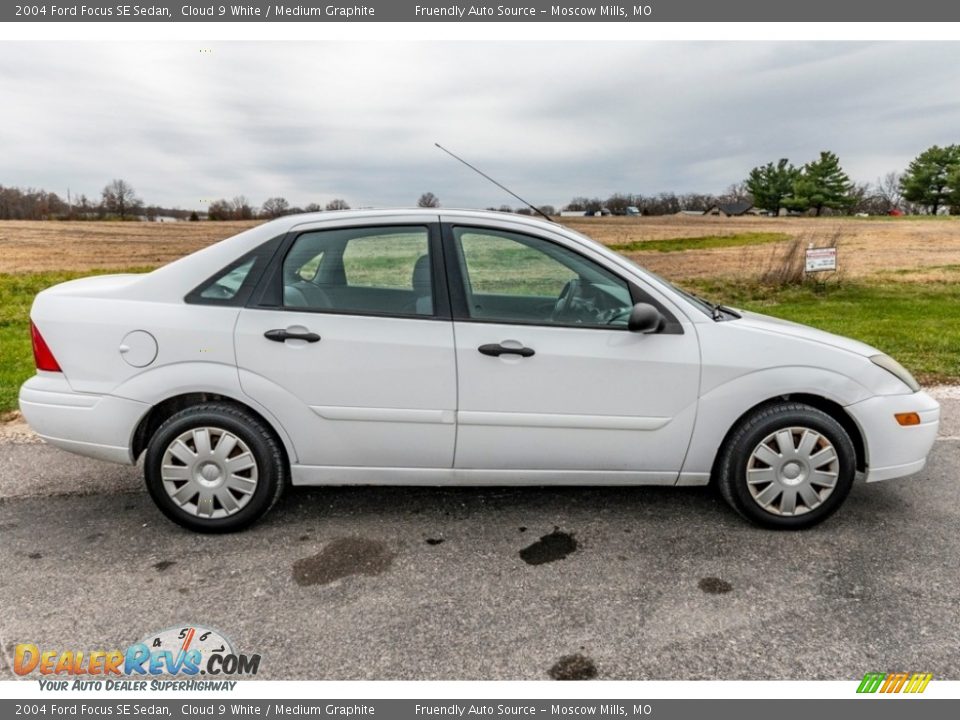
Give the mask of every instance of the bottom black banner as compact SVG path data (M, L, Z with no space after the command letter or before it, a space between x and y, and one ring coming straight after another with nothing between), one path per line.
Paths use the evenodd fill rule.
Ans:
M539 718L546 720L598 717L603 718L674 718L685 720L699 718L748 720L752 718L768 720L773 713L780 720L809 720L814 717L842 717L846 720L861 718L872 720L900 719L909 712L911 720L926 720L960 716L960 700L873 697L867 698L828 700L773 700L769 699L679 700L522 700L256 700L50 700L0 700L0 717L52 718L57 717L109 718L124 717L158 717L196 720L210 718L335 718L378 717L393 720L447 720L479 718ZM909 711L903 706L904 701L911 704Z

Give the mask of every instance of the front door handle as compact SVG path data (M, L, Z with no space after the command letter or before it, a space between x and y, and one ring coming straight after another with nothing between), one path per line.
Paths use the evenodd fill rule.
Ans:
M536 353L532 348L524 347L510 347L495 343L480 345L477 350L484 355L496 357L505 354L512 354L527 358L532 356Z
M284 342L287 340L303 340L309 343L314 343L321 340L321 336L312 332L292 332L285 329L272 329L264 332L264 337L272 341L279 342Z

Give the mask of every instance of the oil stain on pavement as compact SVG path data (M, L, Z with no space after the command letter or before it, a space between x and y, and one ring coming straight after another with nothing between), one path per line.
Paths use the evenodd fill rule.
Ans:
M708 594L724 594L729 592L734 588L730 583L717 577L704 577L699 580L698 585L699 589Z
M558 527L553 532L542 536L535 542L519 551L520 556L528 565L539 565L563 559L577 550L577 543L571 533L561 532Z
M338 538L331 542L318 554L295 561L292 567L293 580L300 586L325 585L346 577L360 574L370 576L379 575L389 568L395 555L383 542L357 537Z
M592 660L579 653L562 657L549 669L548 673L551 678L555 680L587 680L596 678L598 674L597 668Z

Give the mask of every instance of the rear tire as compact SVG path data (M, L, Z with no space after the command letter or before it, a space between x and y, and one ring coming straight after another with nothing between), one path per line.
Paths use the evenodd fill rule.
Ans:
M272 430L260 419L241 407L229 403L211 402L187 408L168 418L152 437L147 449L144 468L147 489L159 509L175 523L197 532L222 533L244 529L259 519L277 502L285 486L288 472L284 452Z
M817 408L794 402L780 402L759 408L744 418L727 439L718 459L718 487L725 500L740 514L755 524L774 529L802 529L818 524L838 509L849 493L856 474L856 452L849 435L835 419Z

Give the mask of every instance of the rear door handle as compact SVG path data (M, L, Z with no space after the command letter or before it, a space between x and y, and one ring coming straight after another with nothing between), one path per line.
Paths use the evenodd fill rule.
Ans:
M499 356L505 354L511 354L518 355L522 357L531 357L536 353L532 348L524 347L510 347L495 343L490 344L485 344L478 347L478 351L484 355L493 356Z
M279 342L284 342L287 340L303 340L309 343L314 343L321 340L321 336L312 332L292 332L285 329L272 329L264 332L264 337L272 341Z

